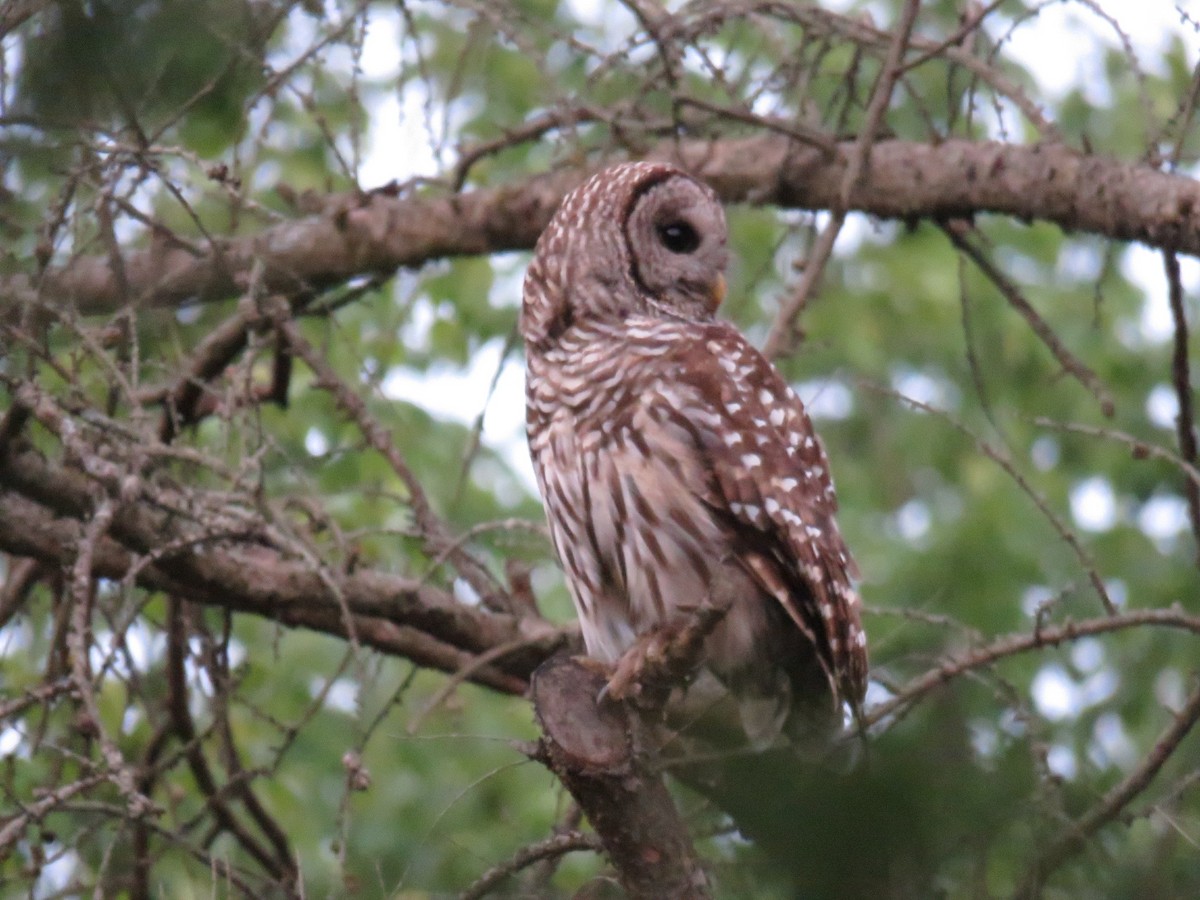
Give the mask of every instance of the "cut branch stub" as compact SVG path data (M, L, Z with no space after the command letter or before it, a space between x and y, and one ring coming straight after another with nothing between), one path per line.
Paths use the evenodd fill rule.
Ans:
M633 746L628 712L619 702L596 703L595 699L607 683L603 675L572 657L556 656L535 670L532 689L536 715L545 735L545 749L554 756L556 765L619 776L628 774L632 770Z
M623 703L596 700L607 681L603 674L573 657L559 656L549 660L534 672L531 690L536 716L543 731L542 758L579 804L599 836L624 890L632 898L710 898L707 880L694 851L689 834L660 775L643 765L638 755L640 722Z

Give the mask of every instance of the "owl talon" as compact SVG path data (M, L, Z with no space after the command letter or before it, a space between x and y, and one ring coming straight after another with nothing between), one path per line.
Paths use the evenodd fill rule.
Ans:
M618 702L620 701L611 695L610 690L610 684L606 683L598 692L595 699L595 703L598 707L607 701Z
M592 657L584 655L576 655L572 659L582 667L605 678L605 684L598 692L595 698L595 704L599 705L606 701L617 701L622 698L613 695L611 680L614 676L614 670L612 666Z
M673 645L677 637L677 629L670 627L660 627L641 636L625 653L617 663L602 693L606 698L616 701L642 699L651 707L660 704L655 698L660 696L664 702L674 679L666 664L670 658Z

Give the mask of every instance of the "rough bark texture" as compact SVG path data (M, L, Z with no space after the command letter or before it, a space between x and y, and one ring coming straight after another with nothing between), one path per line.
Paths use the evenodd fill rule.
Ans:
M107 255L84 257L48 271L36 285L23 275L0 281L0 307L7 312L31 303L69 304L85 314L113 311L133 295L141 305L175 305L224 299L247 289L255 264L263 267L260 288L285 293L330 286L356 275L390 271L444 257L531 248L564 195L598 166L560 171L513 184L447 196L331 195L323 200L323 212L246 236L214 241L203 254L166 242L124 256L122 273L115 272ZM989 212L1054 222L1066 230L1093 233L1191 254L1200 253L1200 182L1139 164L1082 154L1063 144L1018 145L954 140L933 144L888 140L872 145L869 161L849 196L849 209L884 218L951 218ZM754 137L664 146L649 156L679 160L712 184L724 201L804 209L834 209L855 143L836 143L830 153L773 133Z
M535 711L544 734L541 744L541 758L569 790L597 832L627 894L632 898L705 898L710 896L706 877L697 858L686 828L660 776L648 768L638 745L639 723L623 704L595 700L607 681L603 675L570 657L560 656L550 659L533 674L532 691Z
M334 573L331 586L310 563L288 557L260 534L258 543L240 542L235 546L213 537L212 523L193 522L172 512L164 491L153 502L117 504L109 534L97 542L94 564L96 575L116 580L132 575L141 586L208 605L257 614L287 624L347 637L443 671L457 672L472 665L477 653L506 644L517 648L494 664L471 668L471 680L510 693L523 694L529 673L563 637L543 621L487 611L460 603L440 589L414 580L365 569L350 573ZM0 548L56 567L69 563L100 493L83 473L48 463L31 449L0 454ZM224 538L255 538L232 528L224 529Z

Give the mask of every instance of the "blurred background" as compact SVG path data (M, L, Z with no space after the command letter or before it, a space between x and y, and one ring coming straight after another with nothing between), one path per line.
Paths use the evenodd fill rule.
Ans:
M515 331L530 242L521 236L426 250L404 264L332 245L287 300L300 335L389 435L412 477L407 481L315 369L245 311L263 271L252 262L310 219L347 217L374 192L386 201L532 190L536 177L694 141L777 133L828 142L857 137L905 5L899 2L419 2L27 0L0 9L0 444L88 475L94 507L74 506L11 465L0 472L11 525L0 540L0 895L451 897L526 846L581 827L568 795L519 745L538 734L519 688L458 684L399 639L388 647L260 608L202 602L137 574L186 545L280 554L331 583L364 570L408 579L474 611L498 616L454 548L557 626L574 617L547 540L523 437L523 359ZM1193 733L1200 654L1200 494L1190 389L1200 268L1191 256L1001 215L883 219L750 200L730 206L732 268L725 312L759 347L779 324L777 365L806 401L832 461L845 537L860 562L872 658L871 735L860 768L834 777L797 769L809 805L782 811L806 852L785 861L741 838L720 811L681 788L677 796L722 897L1000 897L1031 890L1052 897L1186 897L1200 892L1200 745ZM937 146L948 138L1068 146L1081 156L1195 178L1200 147L1200 11L1169 2L944 2L921 2L897 82L873 138ZM497 896L606 896L605 858L585 850L523 867L494 888ZM201 528L148 547L111 530L131 559L106 563L104 499L162 510L166 491ZM233 277L179 286L146 276L158 259L212 259L226 253ZM811 265L824 267L794 320L778 322ZM412 484L451 538L437 546ZM131 471L152 487L132 499L118 484ZM830 227L837 236L827 260L813 250Z

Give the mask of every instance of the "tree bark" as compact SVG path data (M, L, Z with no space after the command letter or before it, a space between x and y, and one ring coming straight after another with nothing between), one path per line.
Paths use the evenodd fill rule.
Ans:
M626 893L634 900L664 900L668 898L705 898L712 896L689 835L660 774L647 767L640 739L641 724L623 703L595 700L606 683L605 676L570 657L557 655L546 662L533 674L532 689L534 708L543 733L538 756L565 785L595 829Z
M566 193L598 167L566 169L497 187L444 196L422 195L395 198L386 192L329 195L320 202L323 212L244 236L217 240L203 250L162 239L152 248L125 254L119 274L107 255L87 256L50 269L38 280L22 274L0 280L0 315L11 317L20 308L48 304L74 308L84 314L108 313L130 302L143 306L172 306L225 299L248 289L256 262L264 267L258 289L284 293L329 287L357 275L388 272L446 257L530 249ZM878 141L849 197L849 209L885 219L956 218L987 212L1052 222L1068 231L1091 233L1194 255L1200 254L1200 182L1151 167L1082 153L1060 143L1024 145L954 139L935 144L895 140ZM724 201L813 210L833 208L856 142L841 142L826 151L771 132L753 137L664 145L647 156L677 160L711 184Z

